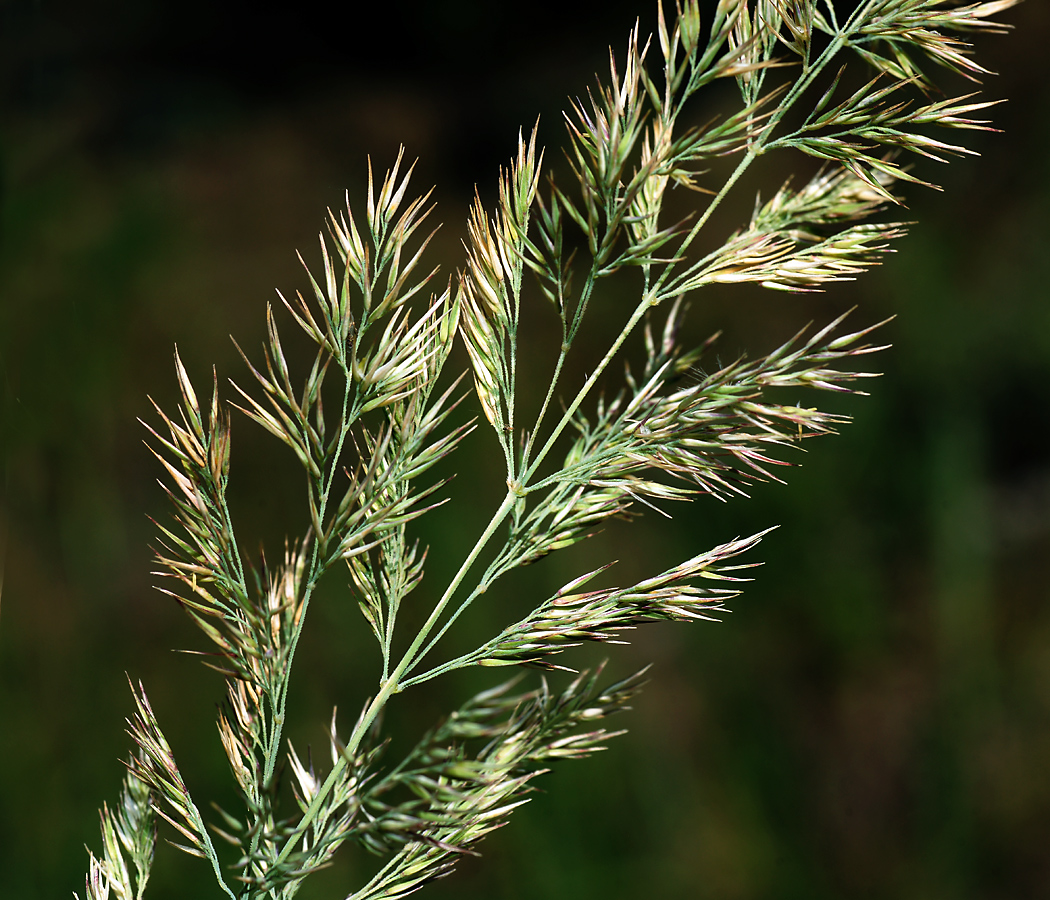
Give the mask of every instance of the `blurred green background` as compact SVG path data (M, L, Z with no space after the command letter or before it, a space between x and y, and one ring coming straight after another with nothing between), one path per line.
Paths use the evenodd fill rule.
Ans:
M723 328L720 355L767 352L811 319L822 322L857 304L857 325L894 315L869 398L815 398L856 416L841 436L812 442L785 485L764 485L727 506L710 499L609 530L564 558L547 559L478 613L472 627L486 632L587 566L620 556L619 581L650 573L728 538L781 524L752 556L766 563L721 625L650 627L611 655L615 674L654 660L653 678L609 752L543 777L543 790L454 875L421 896L553 900L910 898L963 900L1050 897L1050 131L1045 60L1050 8L1032 0L1006 15L1016 32L978 42L990 96L1011 100L993 113L1004 134L973 137L983 157L918 168L946 191L909 190L906 217L918 222L884 267L855 284L801 297L742 289L695 299L690 338ZM82 890L86 843L98 846L96 806L118 792L130 699L124 674L143 679L196 795L231 800L213 719L222 684L176 648L202 645L180 611L150 588L152 517L168 515L137 417L156 422L146 396L173 407L172 345L202 386L213 363L221 379L244 374L228 335L257 348L272 291L305 287L295 248L313 262L324 208L363 196L367 154L384 170L404 142L420 188L438 185L436 258L452 271L475 182L490 197L498 166L512 154L518 127L542 115L541 138L557 157L564 97L582 93L636 18L651 30L653 6L583 0L522 6L451 0L322 10L307 2L240 7L201 0L0 0L0 358L6 569L0 606L0 898L35 900ZM296 687L295 741L320 746L333 703L347 724L369 689L376 655L338 577L315 607ZM248 545L274 547L301 522L298 479L288 458L248 422L234 420L234 501ZM436 576L451 567L500 497L490 435L479 429L460 454L459 499L427 535ZM162 846L151 897L218 897L205 866ZM407 699L394 732L422 727L487 679L465 678ZM372 863L350 851L302 896L345 897ZM608 332L623 308L613 296L594 319L595 334ZM795 163L784 158L760 182L768 192ZM749 185L731 216L747 217L756 185ZM539 306L529 341L549 334Z

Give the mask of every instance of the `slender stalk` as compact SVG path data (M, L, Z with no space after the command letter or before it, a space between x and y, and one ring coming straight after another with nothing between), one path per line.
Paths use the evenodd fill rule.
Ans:
M236 585L244 592L244 596L247 596L247 586L240 554L237 550L237 545L231 517L224 493L221 496L221 510L223 517L224 524L228 531L230 536L230 545L235 549L231 555L235 566L235 574L238 580Z
M391 677L391 681L396 681L417 663L417 654L466 575L495 532L511 512L520 495L519 490L509 490L500 506L493 515L485 529L451 581L440 599L410 645Z
M522 490L527 493L531 490L527 485L579 408L596 384L599 379L644 315L655 303L651 292L645 295L636 307L624 328L613 342L606 354L570 403L545 443L536 456L522 474Z
M205 855L212 868L216 880L221 889L233 900L237 900L236 896L225 881L214 845L197 807L191 801L190 806L193 816L196 820L197 832L203 843Z
M593 263L580 294L580 298L574 311L572 324L567 329L563 314L562 319L562 340L557 361L541 407L531 431L523 453L521 465L523 472L527 470L531 473L522 477L522 481L526 484L532 473L529 464L532 450L559 383L563 367L576 336L594 290L597 274L597 266Z
M677 251L679 255L683 254L709 220L715 211L739 180L759 155L750 148L728 179L683 240ZM671 262L661 272L651 290L651 295L660 296L660 290L666 283L676 263Z
M555 393L570 346L564 339L541 407L528 438L522 454L521 464L523 468L528 466L529 461L536 436L539 432Z
M461 603L459 607L452 613L438 631L421 650L418 657L420 660L424 659L439 642L447 632L478 596L485 592L489 585L484 578ZM407 687L413 684L428 680L430 678L419 676L403 681L402 686Z
M289 855L315 819L324 801L330 793L343 770L358 748L368 730L391 696L402 690L401 678L415 663L416 655L453 595L491 537L510 513L518 495L513 491L508 491L507 495L455 575L437 604L394 670L381 686L376 698L372 701L345 745L345 750L335 764L292 835L288 839L273 866L279 866Z
M395 677L390 677L383 685L362 716L360 721L345 745L345 750L335 762L328 776L318 791L296 829L286 842L280 853L272 864L273 869L279 867L289 856L316 818L325 800L330 794L346 766L357 750L365 735L391 696L398 691Z
M292 633L275 708L272 713L272 727L264 754L263 789L272 782L280 754L280 748L286 716L286 706L292 666L300 637L304 626L312 594L323 568L319 562L321 537L319 533L314 540L311 558L311 570L305 586L301 612ZM352 392L352 380L350 371L344 365L343 370L345 378L339 433L326 484L322 493L319 511L319 520L323 527L327 504L345 439L349 426L347 422L350 396ZM255 827L247 858L252 859L257 852L264 829ZM267 815L264 809L259 815Z
M322 535L318 534L313 542L310 573L307 579L301 611L292 633L288 651L285 670L289 675L305 622L313 591L324 569L324 562L319 559ZM351 424L348 420L349 401L352 390L352 376L348 369L344 369L345 382L340 421L339 433L327 480L320 501L318 517L323 529L329 499L345 440ZM273 775L275 750L279 745L285 717L285 710L290 677L286 677L282 683L279 699L276 734L271 744L271 758L268 762L266 773L267 782Z

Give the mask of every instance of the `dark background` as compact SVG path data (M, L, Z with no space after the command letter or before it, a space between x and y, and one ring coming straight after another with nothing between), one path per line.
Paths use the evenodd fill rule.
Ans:
M766 562L724 623L650 628L612 655L616 674L655 659L653 679L609 752L545 776L544 790L451 878L425 890L431 898L814 900L821 898L1033 898L1050 896L1050 276L1046 3L1033 0L1006 15L1016 32L978 41L990 96L1010 99L993 113L1006 134L972 136L983 157L917 169L946 191L909 190L906 217L918 222L883 268L856 283L801 297L740 289L695 300L691 338L725 328L720 355L767 352L812 318L821 323L855 304L857 325L894 315L869 398L801 398L856 415L841 436L810 443L804 466L728 505L702 498L666 522L651 514L525 572L519 596L494 597L472 624L482 634L589 565L622 556L617 579L640 577L734 536L781 524L752 557ZM420 189L438 184L436 257L453 270L474 183L488 192L521 127L542 114L541 139L556 159L564 97L581 93L638 15L648 32L655 10L620 2L347 4L334 13L309 2L256 6L155 0L0 0L0 331L7 566L0 609L0 897L33 900L82 890L86 843L98 849L96 806L117 794L130 700L124 673L143 679L197 798L229 799L224 762L212 723L220 682L173 648L202 646L181 612L150 589L152 517L167 515L137 416L156 422L145 394L173 407L172 344L202 387L214 362L221 378L244 374L227 334L256 348L272 291L306 287L294 250L313 262L324 208L363 197L367 153L384 170L404 142ZM295 685L296 743L320 745L333 702L347 727L374 678L375 652L337 577L317 602ZM241 419L234 427L234 501L251 546L296 530L300 482L282 451ZM461 452L459 489L473 500L451 506L428 537L436 575L454 565L501 496L491 437L480 429ZM205 865L161 847L152 898L218 896ZM487 680L465 678L419 694L391 724L396 734L420 728ZM302 893L309 898L345 897L372 863L350 851ZM783 158L759 185L745 185L729 218L745 219L756 186L774 187L798 161ZM627 293L594 316L598 336L626 311ZM538 312L528 341L549 334Z

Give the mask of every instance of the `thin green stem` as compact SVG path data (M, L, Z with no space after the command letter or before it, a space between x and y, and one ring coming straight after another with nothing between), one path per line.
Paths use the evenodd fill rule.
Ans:
M286 716L286 707L291 671L298 643L302 632L313 591L320 576L323 565L319 560L322 535L317 534L313 543L310 572L306 582L300 616L294 626L285 661L281 668L282 676L277 692L276 703L271 699L272 725L264 752L264 765L263 776L259 789L260 796L265 794L267 785L271 783L277 764ZM344 365L343 369L345 380L344 394L340 418L339 434L327 481L322 493L319 511L319 520L323 525L328 501L349 425L348 421L349 399L352 392L352 374ZM257 853L263 830L256 827L246 856L250 861ZM264 810L259 815L266 815Z
M839 30L837 15L833 0L825 0L825 5L827 8L829 15L830 23L834 29Z
M381 646L383 661L383 670L382 679L384 683L389 677L392 646L396 620L403 594L403 584L399 582L392 591L387 591L387 609L383 640ZM406 543L405 538L405 526L401 524L396 534L398 561L398 571L402 571ZM407 495L407 487L402 482L400 489ZM395 535L388 540L395 540Z
M443 637L455 622L466 610L478 596L485 592L491 583L488 579L483 579L460 604L437 632L422 649L418 655L419 660L425 658L429 653ZM429 679L429 677L414 677L404 681L401 687L406 687Z
M519 497L518 490L509 490L500 506L494 514L483 532L451 581L425 623L417 634L390 679L397 680L414 666L420 657L419 652L453 596L474 563L495 532L511 512Z
M220 503L224 525L229 532L230 544L233 550L231 554L239 587L247 597L247 586L242 563L235 536L231 517L223 488L219 493Z
M513 301L513 316L509 336L510 365L508 390L506 395L508 399L506 414L507 418L505 434L501 436L505 448L508 482L514 482L516 478L516 462L514 448L516 387L517 381L517 339L520 309L520 271L516 271L511 280L511 290Z
M212 867L214 875L219 886L232 900L237 900L236 896L224 880L217 854L202 818L195 804L190 800L189 805L194 818L194 826L197 834L203 842L205 855Z
M418 660L418 653L460 584L494 533L510 513L518 496L513 490L509 492L446 589L441 598L392 673L382 684L379 692L369 705L347 742L345 748L293 833L272 865L275 869L285 860L313 822L348 762L356 752L366 733L391 696L403 689L402 677Z
M402 689L424 683L454 670L475 664L479 658L476 650L438 665L419 674L406 679L402 683ZM439 634L430 644L434 644L440 636ZM458 609L456 615L460 614ZM423 655L426 656L426 650Z
M347 742L341 755L335 762L327 778L315 796L295 831L288 839L280 853L270 867L277 868L285 861L316 818L322 805L335 786L336 782L357 750L365 735L388 700L397 690L397 684L394 678L389 678L369 705Z
M339 434L330 465L327 481L320 499L318 519L323 529L328 504L346 437L352 424L348 415L350 397L353 391L352 375L349 369L344 369L345 385L340 417ZM301 611L293 629L284 669L289 672L292 665L299 640L303 630L312 593L325 567L325 562L320 559L322 535L318 534L313 542L310 571L306 584ZM283 726L289 679L285 677L280 694L280 722ZM279 727L276 734L277 742L273 747L279 745L281 728ZM267 776L272 775L273 768L272 763L268 767Z
M532 429L527 440L522 456L521 464L523 468L528 465L535 439L541 427L554 396L570 346L563 336L563 340L557 361L544 399Z
M567 342L570 346L574 341L587 310L597 278L598 266L597 261L594 261L581 291L580 297L573 315L573 322L569 329Z
M707 223L715 211L757 157L755 150L749 149L734 171L691 229L678 248L677 253L680 257L685 252L701 230ZM663 269L652 288L652 294L659 296L676 264L672 262Z
M411 844L397 851L390 859L362 888L347 897L346 900L352 900L363 895L367 896L370 891L377 885L381 883L390 873L402 865L404 859L412 850Z
M521 465L522 471L533 471L529 466L532 450L556 391L567 356L589 304L597 277L597 265L593 262L581 292L580 298L574 311L572 324L567 326L563 311L561 316L562 326L562 342L558 358L539 413L530 434L522 456ZM522 484L526 484L528 476L522 478Z
M636 307L627 323L596 368L589 377L566 409L558 423L534 459L523 472L521 480L522 490L529 492L528 483L572 419L574 415L646 312L654 303L652 292L647 292Z

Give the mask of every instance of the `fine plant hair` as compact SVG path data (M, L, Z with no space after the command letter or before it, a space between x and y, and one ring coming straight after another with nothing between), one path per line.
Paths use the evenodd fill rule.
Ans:
M267 342L230 402L220 399L217 379L204 405L176 354L181 409L152 432L151 445L165 471L175 522L158 526L159 582L211 642L205 661L225 678L227 695L217 727L242 804L232 811L202 802L186 783L142 684L132 684L131 750L120 801L101 810L102 852L90 854L85 898L143 898L150 875L159 817L174 829L175 846L204 860L228 898L290 898L349 841L383 859L368 883L347 887L346 900L401 898L447 872L529 797L535 779L557 760L586 757L615 735L604 723L638 692L644 673L607 685L598 671L578 673L559 691L543 678L527 690L508 680L480 693L430 727L403 759L390 761L381 716L400 693L466 666L566 669L559 654L584 642L610 642L645 622L710 619L739 591L743 554L763 535L734 539L624 588L592 586L608 566L582 574L462 656L449 656L443 639L472 605L498 598L504 575L588 537L607 520L707 494L727 500L769 474L804 438L832 432L846 417L780 401L784 389L853 392L872 328L844 332L843 317L753 360L712 365L709 344L685 348L679 337L689 302L707 285L751 282L780 291L814 291L876 265L906 224L871 219L899 204L898 190L921 179L905 164L908 152L937 160L973 151L943 135L990 128L974 95L945 96L933 80L941 69L975 80L986 72L972 57L966 33L1006 29L993 18L1019 1L893 0L718 0L702 21L699 0L684 0L671 17L658 5L656 35L644 41L636 24L605 80L570 106L565 173L554 180L533 132L499 176L496 207L471 206L463 267L443 283L428 262L430 193L413 196L402 156L364 198L329 220L308 292L267 308ZM331 717L328 764L302 757L287 739L289 684L318 581L335 568L380 648L370 698L350 728ZM286 444L306 473L305 530L275 558L249 564L226 499L231 470L230 406ZM490 428L506 469L506 494L447 584L424 583L426 552L412 536L417 520L441 504L447 486L429 471L452 454L474 427ZM821 161L811 179L784 185L721 243L704 230L743 175L767 154L789 152ZM544 396L524 405L519 396L519 322L523 302L555 318L561 333ZM611 278L624 279L636 299L600 361L576 384L567 365L595 302L606 303ZM695 95L718 81L736 85L737 110L700 127L683 126ZM308 372L290 371L277 322L287 316L317 348ZM695 213L671 222L664 203L675 188L694 191ZM610 391L611 365L632 345L645 355ZM457 339L465 346L476 400L463 373L445 372ZM705 176L713 158L736 164L720 185ZM398 614L408 604L422 625L405 633ZM286 772L294 803L281 793Z

